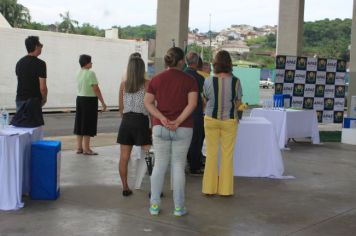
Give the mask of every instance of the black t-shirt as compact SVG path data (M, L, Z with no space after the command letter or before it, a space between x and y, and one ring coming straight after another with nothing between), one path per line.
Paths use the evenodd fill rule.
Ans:
M38 98L42 99L41 95L40 90L39 78L47 78L46 71L46 63L42 60L34 56L26 55L17 62L16 67L16 73L18 81L16 101L22 101L26 100L30 98Z

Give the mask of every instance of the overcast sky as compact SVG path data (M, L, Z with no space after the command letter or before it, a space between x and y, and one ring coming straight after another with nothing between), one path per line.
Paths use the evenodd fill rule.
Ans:
M30 11L33 21L49 24L57 22L60 22L59 14L69 11L73 19L78 20L80 24L84 23L88 23L105 29L115 25L121 26L147 24L151 25L156 23L156 18L157 0L19 0L17 1L27 7ZM229 27L232 24L247 24L255 26L270 25L276 25L278 20L278 8L279 0L190 0L189 25L190 28L198 28L201 32L205 32L209 30L209 14L211 14L211 30L216 31ZM313 21L327 18L331 19L340 18L352 18L352 14L353 0L305 0L305 21Z

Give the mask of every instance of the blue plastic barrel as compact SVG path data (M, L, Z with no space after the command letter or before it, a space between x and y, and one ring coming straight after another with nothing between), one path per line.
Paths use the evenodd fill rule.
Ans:
M31 186L30 195L31 199L38 200L54 200L58 198L60 193L59 179L60 177L60 157L61 143L60 141L56 141L40 140L32 143L31 152Z

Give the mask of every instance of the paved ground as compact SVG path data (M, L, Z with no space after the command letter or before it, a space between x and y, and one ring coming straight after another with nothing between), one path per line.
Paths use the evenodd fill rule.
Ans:
M62 152L61 197L56 201L33 201L25 198L26 207L18 211L0 213L0 236L37 235L160 235L343 235L356 235L356 147L337 143L329 143L322 145L313 145L306 143L291 143L291 151L284 151L285 175L295 175L295 180L281 180L262 178L235 178L235 196L229 198L217 197L207 198L201 194L201 177L187 176L187 194L186 203L190 213L185 217L177 218L172 215L172 195L167 180L165 185L162 214L155 218L148 214L148 200L149 178L145 177L141 190L135 190L133 196L126 198L122 197L119 178L117 173L118 153L118 146L108 146L95 148L101 155L90 157L75 154L70 150ZM129 183L134 181L135 167L131 163Z

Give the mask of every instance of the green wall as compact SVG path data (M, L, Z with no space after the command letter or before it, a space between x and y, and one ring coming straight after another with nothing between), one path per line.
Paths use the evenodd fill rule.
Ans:
M233 70L233 74L239 78L240 79L243 91L243 101L244 103L248 103L250 105L258 105L259 103L260 98L259 89L260 73L260 69L256 68L248 68L234 67Z

